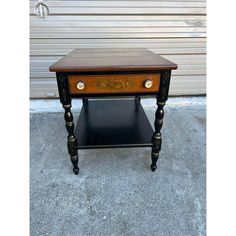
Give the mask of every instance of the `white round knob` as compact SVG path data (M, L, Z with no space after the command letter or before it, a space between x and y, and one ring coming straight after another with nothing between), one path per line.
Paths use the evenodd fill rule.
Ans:
M144 87L147 88L151 88L153 84L153 81L151 80L146 80L144 84Z
M77 86L78 91L79 90L83 90L85 87L85 83L81 81L79 81L76 86Z

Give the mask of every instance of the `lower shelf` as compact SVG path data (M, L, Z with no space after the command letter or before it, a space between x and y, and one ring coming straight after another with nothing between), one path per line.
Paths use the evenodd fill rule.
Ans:
M127 147L152 147L152 140L153 130L142 107L140 103L136 103L135 100L89 100L87 107L83 106L76 126L75 132L78 142L78 149L104 148Z

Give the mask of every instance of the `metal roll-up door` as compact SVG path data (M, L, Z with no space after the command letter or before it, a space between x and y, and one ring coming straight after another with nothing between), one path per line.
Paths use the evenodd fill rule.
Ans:
M122 0L118 1L113 0L107 1L69 1L65 0L49 1L43 0L48 7L50 13L45 18L41 18L34 13L34 8L37 2L37 1L30 0L30 74L31 98L39 98L58 97L55 74L48 71L48 67L57 60L75 48L108 48L112 47L119 48L128 48L143 47L151 50L178 64L179 66L178 70L173 72L170 95L197 95L206 93L206 5L205 1L195 0L180 1L176 0L164 1L165 0L153 1Z

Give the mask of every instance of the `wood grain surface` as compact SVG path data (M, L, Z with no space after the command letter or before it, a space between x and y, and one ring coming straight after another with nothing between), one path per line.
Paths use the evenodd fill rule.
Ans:
M138 93L158 92L159 88L160 80L160 74L119 74L117 75L72 75L68 76L69 85L69 89L71 94L88 94L121 93ZM154 83L151 88L144 88L144 84L146 80L150 80ZM85 83L85 88L82 90L78 90L77 84L80 80Z
M52 65L48 70L55 72L89 72L96 71L94 72L107 71L121 71L144 70L162 70L177 69L177 65L150 51L146 49L141 48L131 49L120 49L116 48L110 49L76 49Z

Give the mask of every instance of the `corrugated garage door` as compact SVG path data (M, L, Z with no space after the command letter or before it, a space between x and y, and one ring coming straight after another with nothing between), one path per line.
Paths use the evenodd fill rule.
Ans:
M75 48L92 48L96 47L105 48L115 47L116 48L126 48L145 47L171 60L179 65L179 69L173 72L170 95L183 95L206 94L206 20L205 16L206 10L206 6L205 1L197 0L192 0L180 1L176 0L142 1L133 0L125 1L116 1L112 0L106 1L69 1L65 0L51 1L44 1L48 6L51 14L44 19L34 15L34 7L37 2L31 0L31 19L30 76L31 98L42 98L58 96L55 77L55 74L48 71L48 67L57 60Z

